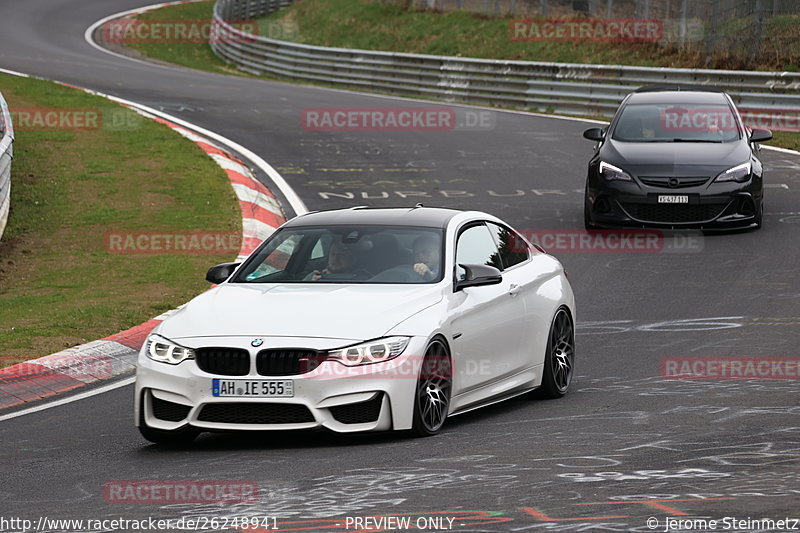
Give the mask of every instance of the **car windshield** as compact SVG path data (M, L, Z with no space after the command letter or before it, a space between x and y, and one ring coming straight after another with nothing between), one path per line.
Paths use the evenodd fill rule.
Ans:
M740 139L738 122L729 106L725 104L684 104L679 105L659 104L629 104L624 107L614 129L612 137L615 140L629 142L728 142Z
M286 228L279 231L248 260L232 282L239 283L356 283L360 284L393 283L411 284L434 283L442 279L442 254L443 230L433 228L385 226L328 226Z

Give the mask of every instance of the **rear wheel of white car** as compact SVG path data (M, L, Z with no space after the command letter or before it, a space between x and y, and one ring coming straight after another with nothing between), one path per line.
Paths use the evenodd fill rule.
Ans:
M200 431L194 428L188 426L175 430L163 430L152 428L146 424L144 414L144 402L140 407L140 416L138 429L143 437L147 440L156 444L171 445L178 445L190 443L199 435Z
M434 435L440 431L448 415L452 388L452 370L450 358L447 348L443 341L435 338L427 347L417 383L414 406L413 431L417 436L429 436Z
M539 397L550 398L557 398L563 396L567 391L573 379L575 354L574 325L570 315L566 308L562 307L556 313L553 319L549 333L541 387L537 391Z

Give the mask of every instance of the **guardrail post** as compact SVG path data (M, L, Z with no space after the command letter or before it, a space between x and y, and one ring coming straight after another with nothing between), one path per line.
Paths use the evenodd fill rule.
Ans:
M718 19L720 16L720 0L712 0L712 5L710 27L708 36L705 40L706 56L706 64L707 66L712 56L716 53L717 41L717 29Z
M688 4L688 0L682 0L680 12L680 28L679 39L680 47L683 47L685 45L687 34L687 20Z
M754 17L753 18L753 36L752 55L753 59L757 58L760 52L763 37L764 15L764 0L756 0Z

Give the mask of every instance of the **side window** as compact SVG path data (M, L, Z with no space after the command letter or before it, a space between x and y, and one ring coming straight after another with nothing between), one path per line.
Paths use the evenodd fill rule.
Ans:
M309 259L312 260L321 259L326 255L327 245L330 238L326 239L327 235L317 240L311 252Z
M245 279L249 281L284 270L290 258L295 252L302 237L299 235L286 232L286 237L276 246L272 250L267 252L265 256L261 258L261 262Z
M489 230L484 223L480 225L472 226L465 230L459 235L456 250L456 265L461 264L482 264L495 267L502 270L502 266L497 247ZM463 269L457 266L456 279L463 279L464 273Z
M529 249L526 241L519 236L516 232L504 226L488 222L487 224L491 232L498 247L501 260L504 268L509 268L527 260L529 256Z

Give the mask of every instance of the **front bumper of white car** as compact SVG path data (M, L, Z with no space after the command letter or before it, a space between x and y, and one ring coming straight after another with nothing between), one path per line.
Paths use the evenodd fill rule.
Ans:
M309 372L293 375L271 376L257 373L256 356L264 347L305 347L316 350L332 349L345 345L341 339L305 339L281 337L264 337L262 347L251 347L251 337L200 337L180 340L180 344L189 348L224 347L249 351L251 368L246 375L220 375L202 370L195 359L188 359L176 365L154 361L145 354L147 343L141 350L138 360L135 391L135 422L154 429L170 431L189 426L205 430L286 430L326 428L337 433L410 429L412 425L414 400L421 362L428 339L413 336L402 354L386 362L348 367L337 361L324 361ZM212 386L214 378L228 380L246 380L260 383L265 380L292 381L293 397L220 397L214 395Z

